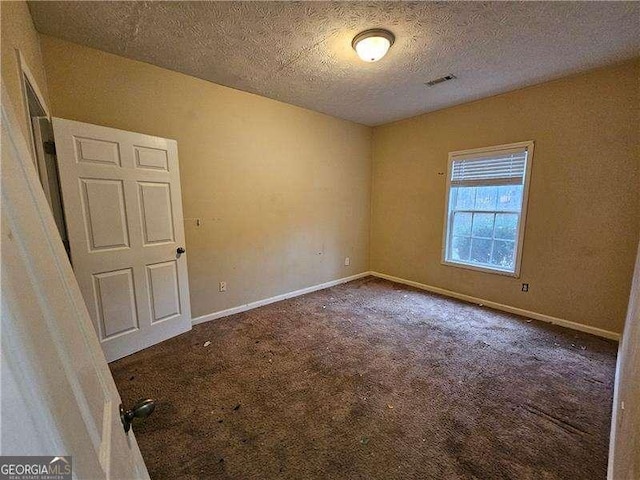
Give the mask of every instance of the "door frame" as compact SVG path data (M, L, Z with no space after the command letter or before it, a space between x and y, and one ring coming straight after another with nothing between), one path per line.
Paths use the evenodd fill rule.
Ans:
M27 127L30 141L29 148L33 161L37 163L37 158L34 146L35 141L34 139L29 111L27 90L26 92L25 78L28 81L37 99L44 111L47 118L51 121L51 111L45 100L45 98L33 74L20 50L16 47L15 52L17 60L19 82L22 99L22 106L27 123Z
M51 185L59 183L58 177L51 178L48 171L46 153L33 123L33 118L30 113L29 102L29 94L27 90L27 82L44 114L38 118L46 118L52 130L52 120L51 111L39 86L28 64L18 48L14 51L17 59L17 71L22 99L22 107L26 122L26 126L28 133L28 149L36 168L36 172L44 190L45 196L52 209L63 242L67 242L66 222L64 216L64 209L58 184L57 197L51 190ZM55 154L53 160L56 164L55 168L58 169ZM68 253L68 246L65 244Z

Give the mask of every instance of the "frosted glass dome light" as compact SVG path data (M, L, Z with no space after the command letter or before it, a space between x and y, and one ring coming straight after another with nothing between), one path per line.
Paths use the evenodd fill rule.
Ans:
M362 60L368 62L374 62L379 60L384 57L395 41L395 37L390 31L382 29L371 29L360 33L352 40L352 46Z

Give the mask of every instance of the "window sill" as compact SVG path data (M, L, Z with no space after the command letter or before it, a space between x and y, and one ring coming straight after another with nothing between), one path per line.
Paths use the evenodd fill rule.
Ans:
M486 267L473 265L446 260L442 260L441 263L442 265L449 266L471 270L486 273L494 274L516 278L519 278L520 275L517 267L515 272L511 272L502 270L494 269Z

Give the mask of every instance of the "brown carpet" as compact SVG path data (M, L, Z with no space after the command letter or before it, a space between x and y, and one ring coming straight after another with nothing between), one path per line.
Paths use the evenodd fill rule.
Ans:
M156 413L134 429L152 479L570 479L605 479L611 407L617 344L607 340L442 297L371 277L203 324L185 334L110 364L125 406L146 395L157 399Z

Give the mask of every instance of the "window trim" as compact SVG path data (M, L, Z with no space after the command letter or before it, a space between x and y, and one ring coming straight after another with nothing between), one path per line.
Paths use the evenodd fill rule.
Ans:
M443 229L443 236L441 256L441 265L449 266L471 270L516 278L520 278L525 229L527 214L532 161L534 154L534 140L521 142L449 152L448 159ZM524 147L527 151L527 159L524 177L522 206L520 212L520 217L517 236L514 272L505 271L488 267L474 265L447 260L447 245L449 237L449 231L451 227L449 219L449 208L451 192L451 182L452 166L454 158L464 155L474 155L505 150Z

